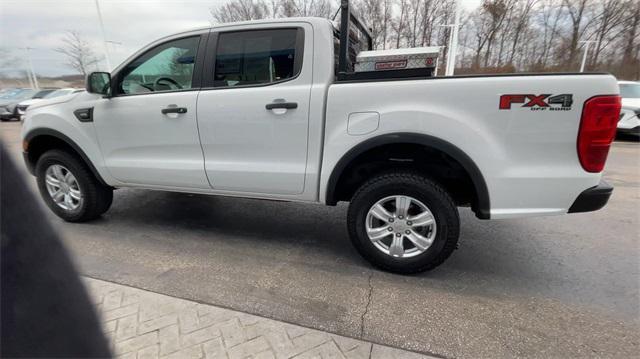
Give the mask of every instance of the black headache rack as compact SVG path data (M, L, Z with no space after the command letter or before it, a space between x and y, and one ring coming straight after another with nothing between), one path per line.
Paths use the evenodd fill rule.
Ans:
M430 68L419 68L377 71L354 72L354 65L358 50L350 42L358 43L358 47L361 45L358 37L352 30L351 25L355 26L365 39L368 51L373 50L373 40L371 32L359 18L351 11L350 7L349 0L341 0L339 11L341 12L340 30L336 32L339 39L337 78L338 81L376 80L393 79L418 78L425 78L433 76L433 70Z

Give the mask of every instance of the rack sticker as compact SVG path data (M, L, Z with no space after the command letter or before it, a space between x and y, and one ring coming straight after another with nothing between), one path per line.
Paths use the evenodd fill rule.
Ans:
M375 62L375 69L378 70L404 69L407 65L407 60L399 60L395 61Z

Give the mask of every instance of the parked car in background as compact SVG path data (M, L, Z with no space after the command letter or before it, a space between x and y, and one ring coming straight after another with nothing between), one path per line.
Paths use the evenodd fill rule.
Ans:
M16 88L3 92L0 96L0 120L4 121L12 119L14 116L15 107L19 102L30 98L34 95L36 91L32 89L22 88Z
M12 92L19 90L19 88L2 88L4 89L0 89L0 97L9 93Z
M28 89L18 89L15 91L8 92L7 94L0 95L0 121L6 121L14 119L19 119L19 115L17 111L17 105L21 102L28 99L41 98L58 89L48 89L36 90L26 88Z
M640 82L624 81L619 81L618 84L620 88L620 94L622 98L622 107L619 121L617 127L618 133L640 135Z
M16 111L20 118L24 115L28 107L35 104L49 99L68 95L84 91L84 89L68 88L64 88L62 89L54 90L45 95L41 97L35 97L35 96L31 99L20 102L16 107Z

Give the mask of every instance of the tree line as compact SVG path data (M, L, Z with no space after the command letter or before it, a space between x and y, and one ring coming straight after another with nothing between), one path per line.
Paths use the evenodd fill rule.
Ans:
M579 70L587 41L589 46L585 67L586 71L608 71L623 79L640 80L640 0L483 0L476 9L461 9L459 44L456 61L456 73L485 73L575 71ZM423 46L443 46L443 58L441 63L445 63L446 49L451 29L454 19L455 0L353 0L352 4L355 11L371 29L375 49ZM315 16L331 18L335 15L339 3L327 0L232 0L210 11L215 23L295 16Z

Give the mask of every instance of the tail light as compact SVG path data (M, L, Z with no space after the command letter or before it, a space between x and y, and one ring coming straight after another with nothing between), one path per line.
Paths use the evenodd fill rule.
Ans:
M584 104L578 136L577 147L578 155L581 165L585 171L594 173L601 172L603 169L607 158L611 143L614 139L621 108L621 97L616 95L609 95L605 96L596 96L587 100Z

